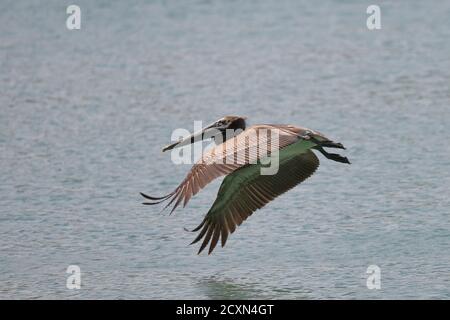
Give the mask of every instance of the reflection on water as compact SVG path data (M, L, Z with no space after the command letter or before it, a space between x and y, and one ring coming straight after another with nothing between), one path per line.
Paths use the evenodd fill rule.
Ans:
M450 271L449 168L450 144L435 144L450 135L448 120L450 116L449 2L433 5L423 1L381 1L382 30L368 32L365 19L366 5L358 1L330 1L311 4L305 1L189 1L165 3L154 1L103 3L79 0L83 20L79 31L68 31L65 26L65 4L55 0L37 4L31 1L7 1L2 3L0 43L0 178L0 298L177 298L226 299L285 298L289 299L360 298L450 298ZM141 205L140 191L155 195L167 193L181 181L190 166L175 166L160 148L169 143L173 128L192 128L194 119L210 122L226 114L248 115L250 123L290 123L313 128L346 145L351 167L320 158L321 164L314 176L253 215L229 239L226 248L217 248L211 256L196 255L197 247L188 245L195 236L182 230L197 226L215 198L220 181L213 183L172 216L158 214L160 209ZM382 290L366 289L366 268L374 263L381 268ZM67 265L80 265L82 276L81 290L66 290Z
M200 288L209 299L249 299L256 298L262 294L250 285L248 284L241 284L233 282L233 280L226 280L218 279L214 277L209 278L201 281L198 284Z
M198 286L203 294L209 299L271 299L276 299L282 296L290 296L291 299L309 299L311 291L304 288L294 286L290 287L276 286L268 279L268 280L265 286L263 281L260 283L250 283L237 279L230 278L224 279L219 276L212 276L207 279L203 279L199 281Z

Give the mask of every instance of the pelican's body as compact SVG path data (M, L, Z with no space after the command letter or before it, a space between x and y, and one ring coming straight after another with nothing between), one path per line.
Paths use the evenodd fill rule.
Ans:
M349 163L348 159L337 154L331 154L325 151L322 147L343 148L342 144L333 142L320 133L310 129L288 125L256 125L246 128L245 118L233 116L229 116L221 119L201 131L164 148L163 151L168 150L195 142L197 137L203 138L209 131L216 130L215 136L220 135L226 139L225 131L229 129L238 130L236 135L204 152L200 160L194 165L181 184L171 193L162 197L153 197L142 194L145 198L153 201L143 203L153 205L170 199L166 207L173 205L172 212L181 202L185 206L191 198L210 182L220 176L227 175L221 185L216 199L214 203L200 225L192 231L201 231L192 244L204 238L199 253L210 243L209 253L211 253L221 238L222 247L226 243L228 236L252 213L277 197L303 181L313 174L319 165L319 159L310 149L317 150L330 159L340 162ZM278 157L278 169L275 174L263 175L261 161L276 152ZM266 145L267 153L260 152Z

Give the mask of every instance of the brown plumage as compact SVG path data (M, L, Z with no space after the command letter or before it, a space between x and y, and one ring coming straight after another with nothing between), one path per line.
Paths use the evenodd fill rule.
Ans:
M191 169L186 177L174 191L165 196L157 198L141 194L146 198L150 200L161 200L156 202L145 202L146 205L153 205L171 199L165 208L173 204L170 214L183 202L183 207L185 207L191 198L212 181L217 178L228 174L243 166L256 162L260 157L257 149L251 147L259 144L270 143L271 135L261 135L262 132L266 133L272 130L277 130L279 137L279 149L280 149L299 140L298 132L298 128L291 126L255 125L244 131L240 134L205 152L195 165ZM226 157L238 158L239 161L235 161L235 163L226 163Z
M190 199L214 179L221 176L226 176L221 185L216 199L203 221L192 231L200 231L192 243L196 243L203 239L198 253L202 252L209 243L209 253L211 253L220 241L223 248L232 232L254 212L311 176L319 166L319 159L310 149L316 149L329 159L345 163L350 163L347 158L336 154L326 152L322 147L327 147L344 149L342 144L333 142L317 131L290 125L255 125L241 132L233 137L205 152L200 159L192 168L185 178L173 192L161 197L153 197L140 193L150 201L143 204L152 205L167 201L166 208L172 205L171 214L182 202L185 207ZM168 150L191 143L195 138L204 134L211 128L220 128L222 133L227 129L245 129L245 120L241 117L230 116L221 119L197 133L164 148ZM261 175L259 170L263 167L259 161L265 156L275 154L280 158L278 172L273 175ZM265 146L267 153L262 152ZM272 135L267 132L276 134Z

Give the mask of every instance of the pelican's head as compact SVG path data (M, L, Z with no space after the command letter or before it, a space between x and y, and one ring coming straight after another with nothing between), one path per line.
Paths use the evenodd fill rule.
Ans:
M163 152L171 149L188 145L198 141L204 140L210 138L214 138L221 134L222 136L221 142L222 141L230 137L227 134L227 130L245 130L246 126L246 117L236 116L226 116L222 118L205 127L201 130L187 137L183 138L178 141L167 146L162 149Z
M225 116L212 124L209 126L222 132L223 132L228 129L232 129L235 130L240 129L245 130L246 126L246 117L236 116Z

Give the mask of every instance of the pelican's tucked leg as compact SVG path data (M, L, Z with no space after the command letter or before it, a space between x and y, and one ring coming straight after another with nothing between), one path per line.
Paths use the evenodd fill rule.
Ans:
M322 141L318 140L314 137L309 135L302 136L303 139L309 140L318 145L318 146L325 147L333 148L346 149L341 143L337 143L330 140Z
M328 141L324 142L319 142L319 145L323 147L335 148L342 149L346 149L341 143L337 143L332 141Z
M326 158L332 160L343 163L347 163L350 164L350 162L347 157L344 157L338 154L334 153L328 153L328 152L324 150L322 146L314 146L313 149L315 149L322 153Z

